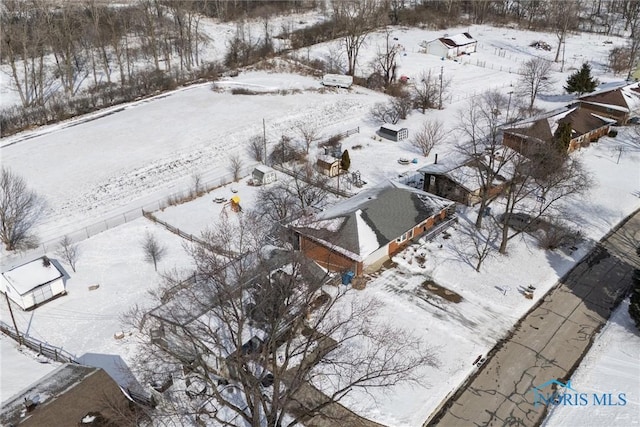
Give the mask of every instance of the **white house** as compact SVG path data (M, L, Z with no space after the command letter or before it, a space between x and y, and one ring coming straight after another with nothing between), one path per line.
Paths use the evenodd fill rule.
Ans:
M465 32L460 34L439 38L428 42L422 45L426 48L426 53L435 55L446 58L454 58L461 55L473 53L477 51L477 42L470 34Z
M0 291L4 292L7 296L24 310L30 309L59 295L66 294L64 279L64 274L46 257L42 257L33 261L14 268L3 273L0 283Z
M267 166L263 165L259 165L255 167L252 173L252 178L254 185L266 185L276 181L277 177L276 172L271 168Z

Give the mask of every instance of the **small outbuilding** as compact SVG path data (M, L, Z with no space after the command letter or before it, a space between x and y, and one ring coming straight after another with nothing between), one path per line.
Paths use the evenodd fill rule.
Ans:
M263 165L259 165L253 170L252 174L252 178L253 184L258 186L262 185L266 185L276 181L277 177L275 170L267 166Z
M409 129L390 124L385 124L380 127L379 132L380 136L395 141L400 141L408 138L408 130Z
M465 32L465 33L442 37L422 44L426 51L426 53L436 55L445 58L454 58L461 55L468 54L476 52L477 46L477 42L469 33Z
M317 168L321 173L330 177L333 177L338 175L340 171L340 164L341 160L331 156L327 155L319 155L317 161Z
M40 304L66 293L64 278L64 274L45 256L2 273L2 280L0 283L0 291L4 292L7 296L24 310L29 310Z

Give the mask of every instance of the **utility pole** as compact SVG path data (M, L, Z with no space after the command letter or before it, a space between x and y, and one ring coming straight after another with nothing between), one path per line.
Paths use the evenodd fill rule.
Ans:
M263 164L266 165L267 165L267 152L266 133L266 127L265 120L263 117Z
M509 123L509 114L511 99L513 92L514 91L509 91L511 92L508 92L509 97L508 98L508 103L507 107L505 123Z
M561 72L564 72L565 58L566 42L565 37L566 39L566 35L564 35L562 40L563 46L562 59Z
M442 102L443 84L443 66L441 66L441 70L439 78L440 83L439 96L439 108L441 111L442 107Z
M22 344L22 338L19 332L15 319L10 302L10 301L6 292L5 291L5 296L10 313L11 318L18 338L18 342L21 347Z

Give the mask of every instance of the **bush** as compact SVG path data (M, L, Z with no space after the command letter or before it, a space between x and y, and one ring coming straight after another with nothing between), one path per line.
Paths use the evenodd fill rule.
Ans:
M610 130L608 134L608 136L614 138L616 137L618 133L617 130Z

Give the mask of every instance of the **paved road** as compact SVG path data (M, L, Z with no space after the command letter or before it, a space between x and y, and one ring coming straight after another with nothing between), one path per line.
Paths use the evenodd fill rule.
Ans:
M534 406L535 395L531 389L553 379L568 380L590 346L595 335L606 322L614 308L629 288L633 269L640 268L640 258L635 255L635 249L640 242L640 210L602 241L587 258L580 263L526 316L517 324L511 335L494 349L479 372L447 402L439 413L427 425L450 426L503 426L507 425L532 426L539 425L545 417L546 409L544 405ZM579 390L579 384L573 384L574 388Z

